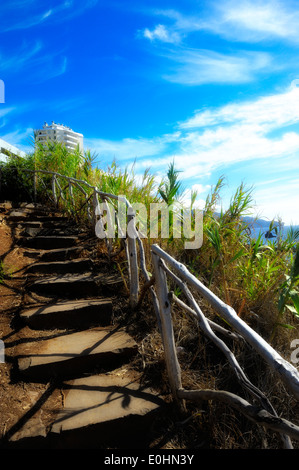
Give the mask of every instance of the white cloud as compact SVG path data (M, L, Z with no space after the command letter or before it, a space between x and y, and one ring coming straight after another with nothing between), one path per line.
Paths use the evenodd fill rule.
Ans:
M230 0L217 3L215 14L210 16L210 20L205 26L213 32L222 35L233 40L255 42L267 39L277 38L298 43L298 29L299 13L298 4L286 1L251 1Z
M207 8L203 6L190 14L184 14L174 9L162 10L155 10L153 15L165 17L173 23L167 29L180 35L184 35L200 31L205 31L231 40L235 42L246 42L255 43L264 40L275 39L284 40L288 42L299 43L298 30L299 12L298 3L290 0L224 0L211 2Z
M166 27L165 25L159 24L153 30L149 30L148 28L144 29L143 34L144 37L152 41L157 40L168 43L176 43L180 41L180 36L178 33L169 31Z
M263 131L282 126L290 125L298 122L299 116L299 87L296 86L296 80L294 80L288 90L283 93L275 94L260 98L253 101L249 101L241 103L234 103L218 108L200 111L195 112L193 117L179 124L180 129L191 129L217 125L240 123L253 126L263 126Z
M226 171L229 165L243 162L266 161L271 161L271 167L265 171L271 172L272 168L279 166L282 172L294 167L294 156L298 156L299 142L299 131L287 127L299 123L299 88L292 86L286 92L245 102L231 104L213 109L196 112L192 118L178 124L179 131L149 139L141 138L132 139L128 138L120 141L113 141L102 139L85 139L86 145L96 151L101 159L110 159L114 157L120 161L131 161L136 158L136 170L141 171L149 167L156 171L163 173L170 162L174 160L177 168L183 171L182 176L186 179L202 178L209 175L216 170Z

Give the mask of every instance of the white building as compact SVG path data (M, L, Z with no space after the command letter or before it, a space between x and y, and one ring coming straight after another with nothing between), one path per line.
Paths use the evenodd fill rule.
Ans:
M42 129L35 130L34 132L35 142L45 143L49 140L56 142L60 142L64 143L66 147L70 150L75 150L79 144L80 152L83 152L83 135L72 130L70 128L63 125L52 122L51 126L45 123Z
M24 157L25 155L25 153L14 146L8 143L2 139L0 139L0 162L2 161L6 161L8 155L11 155Z

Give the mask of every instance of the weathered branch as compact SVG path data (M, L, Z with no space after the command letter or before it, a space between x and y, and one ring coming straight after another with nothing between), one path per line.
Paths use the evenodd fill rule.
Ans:
M207 321L213 330L218 332L230 339L241 340L243 340L243 337L233 332L226 329L220 325L207 318ZM197 315L195 311L176 296L175 296L173 292L169 292L169 297L170 301L174 301L175 302L181 307L194 317L198 319Z
M187 400L197 401L206 400L216 400L224 403L236 409L248 418L257 424L265 427L275 432L286 435L295 440L299 440L299 427L291 422L282 418L273 415L265 410L251 404L244 399L232 393L225 391L209 390L184 390L182 389L177 392L179 398Z
M161 323L163 334L163 342L165 355L165 359L171 390L173 395L179 406L183 406L178 399L177 391L182 388L181 381L181 371L177 357L171 314L171 305L168 299L168 293L165 273L162 271L159 261L159 257L152 253L152 260L155 274L157 295L159 304Z
M205 286L193 275L191 274L185 266L177 261L156 245L152 245L152 251L158 255L174 268L180 272L180 276L199 292L210 302L212 306L230 325L236 331L252 346L269 365L272 369L278 373L288 389L299 400L299 373L296 368L283 358L257 333L253 330L238 316L233 308L227 305Z
M196 313L199 325L204 332L224 354L235 373L239 381L252 396L258 399L265 408L274 412L272 406L264 394L256 387L251 383L240 366L234 355L223 341L219 338L216 335L212 330L208 322L203 313L195 301L191 293L187 287L175 274L170 271L162 260L160 260L162 269L173 279L185 295L192 307L192 308Z
M156 317L159 330L163 340L163 335L162 331L160 314L159 309L159 304L156 293L152 284L151 279L148 272L146 268L146 263L144 250L142 240L141 241L138 231L137 233L137 239L139 248L140 256L140 263L142 272L146 281L146 286L145 284L146 289L149 287L151 294L153 304ZM145 293L145 291L144 290L144 294L141 292L138 303L138 307L139 306L142 300ZM152 280L154 280L154 277L152 277Z
M133 309L135 308L138 302L139 283L138 264L138 260L136 246L136 238L133 232L137 233L136 232L135 219L135 214L131 212L127 217L128 223L128 227L130 223L131 233L128 234L127 240L128 244L128 249L130 264L130 276L131 280L130 285L130 304Z

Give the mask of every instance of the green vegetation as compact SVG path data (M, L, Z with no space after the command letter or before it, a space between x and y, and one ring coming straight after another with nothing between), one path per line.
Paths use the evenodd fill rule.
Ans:
M251 237L253 225L246 217L253 205L253 190L242 183L232 197L227 210L218 210L225 180L222 176L211 190L206 200L203 215L203 244L201 248L185 250L183 238L175 238L171 231L169 238L150 239L150 230L143 241L147 271L152 272L150 250L151 243L157 243L170 254L182 263L220 298L235 309L238 315L277 349L286 359L290 360L290 345L293 338L298 338L299 312L299 231L293 228L287 233L283 233L281 222L271 221L270 230L278 235L265 243L262 235ZM174 215L181 217L183 188L180 173L171 162L162 182L157 184L155 176L147 168L141 178L136 176L133 169L121 169L114 160L106 169L95 165L96 156L89 153L69 152L61 144L48 142L47 147L39 147L25 158L10 156L7 162L0 164L0 200L28 201L53 202L52 175L39 173L34 183L33 173L24 170L38 170L51 171L86 182L104 192L124 196L132 203L145 203L149 217L151 203L165 203L170 209L170 230L174 221ZM236 385L222 359L199 333L194 321L174 304L173 309L176 342L183 352L179 358L182 369L183 382L190 388L212 388L235 390ZM210 445L220 448L250 448L259 447L263 436L254 424L250 425L221 404L213 403L206 407L201 403L201 408L190 406L191 416L175 430L173 424L174 444L181 448L193 439L197 442L199 429L206 435ZM163 351L150 298L145 294L137 312L130 312L126 320L135 328L143 350L142 371L150 377L150 381L161 386L167 381L162 365ZM246 345L234 344L235 351L256 385L267 390L270 399L277 403L277 397L281 398L279 405L281 414L296 414L292 407L290 397L285 398L284 391L259 358L253 355ZM88 222L86 215L86 205L93 195L92 189L80 182L86 193L74 185L70 193L67 180L57 177L56 189L62 188L63 198L57 190L57 204L60 210L83 224ZM127 264L124 253L116 246L112 263L119 271L127 288ZM215 320L215 314L204 300L196 298L207 317ZM4 265L0 262L0 282L7 278L8 273ZM177 297L183 295L179 288L170 284L170 288ZM195 191L191 195L191 208L195 207L197 195ZM272 447L273 436L268 433L265 445ZM105 255L105 245L98 242L100 256ZM274 440L273 448L280 445ZM120 245L119 238L114 243Z
M261 234L256 239L250 236L251 226L244 219L253 205L252 189L247 189L243 182L232 197L228 209L216 213L225 179L221 177L212 189L206 200L203 219L203 246L196 250L184 250L184 237L154 240L149 239L145 246L147 262L150 266L149 245L153 242L157 242L176 258L185 263L193 273L197 276L249 323L259 323L259 327L267 340L274 341L282 327L289 332L298 326L299 308L299 295L297 290L299 281L299 259L298 250L299 232L292 228L288 234L281 234L281 227L273 220L270 229L277 233L277 237L264 243ZM164 180L158 185L150 169L146 169L141 179L136 177L134 170L122 170L114 160L105 170L95 165L96 156L90 153L70 152L62 144L49 142L45 148L41 145L31 154L24 158L9 157L7 163L1 164L1 198L10 199L12 187L14 194L17 186L20 200L34 200L33 174L23 171L36 169L52 171L82 180L104 192L125 196L132 203L140 202L146 205L148 212L151 203L164 201L170 208L170 226L173 220L173 214L181 209L182 182L173 162L170 164ZM59 199L60 208L76 217L84 217L86 198L79 189L74 188L71 196L67 190L69 184L61 179L59 183L65 195L65 200ZM51 175L40 175L36 182L36 193L39 200L47 201L51 196ZM192 206L196 203L196 193L191 193ZM92 197L92 190L85 187L88 197Z

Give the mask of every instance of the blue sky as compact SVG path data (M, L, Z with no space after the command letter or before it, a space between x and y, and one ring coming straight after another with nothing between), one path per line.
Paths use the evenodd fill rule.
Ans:
M0 103L0 138L26 151L32 151L33 129L40 128L44 121L62 123L83 134L85 148L97 153L99 165L105 168L114 158L123 167L133 165L137 178L148 166L159 180L166 173L169 163L174 160L186 188L186 201L190 187L197 189L199 206L221 174L225 177L222 204L226 207L231 196L242 182L252 188L255 205L253 213L269 219L279 216L287 224L299 224L299 33L299 1L282 1L224 0L220 1L174 0L105 1L101 0L57 0L40 2L36 0L2 0L0 7L0 78L5 84L5 103Z

